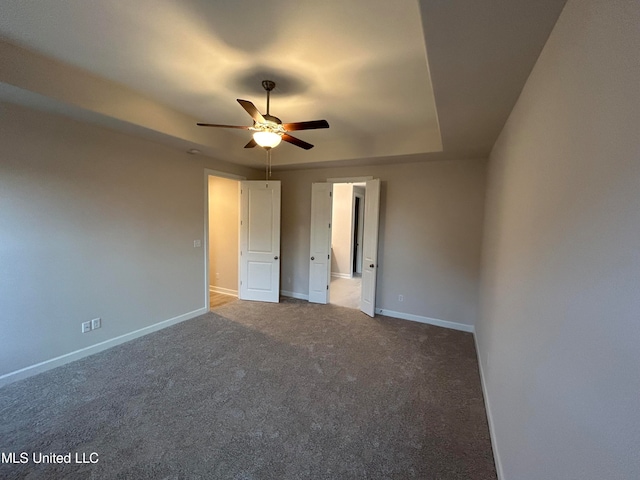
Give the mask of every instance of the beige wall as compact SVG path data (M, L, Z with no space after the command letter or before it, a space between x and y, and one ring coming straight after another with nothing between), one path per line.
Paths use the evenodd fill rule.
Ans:
M553 31L491 155L483 261L482 314L477 326L477 338L493 424L493 432L504 480L574 479L589 480L640 478L640 263L640 4L636 1L569 0Z
M204 248L194 248L194 240L205 240L205 167L251 177L258 172L171 149L154 143L50 114L0 103L0 376L168 320L206 308L205 262ZM81 322L102 317L102 329L81 334Z
M351 255L352 229L352 208L353 186L350 184L334 184L333 189L332 230L332 248L331 271L332 275L341 276L350 276L351 272L351 267L350 263Z
M377 306L391 311L471 325L475 322L477 303L485 179L485 160L459 160L452 161L409 163L383 166L336 168L274 172L274 176L282 181L282 290L302 295L308 294L308 258L309 252L311 183L325 181L329 178L357 177L370 175L382 179L381 200L377 300ZM398 294L404 295L404 302L399 302Z
M239 181L231 179L213 176L209 176L209 283L211 287L217 288L224 292L237 294L238 286L238 256L239 204Z

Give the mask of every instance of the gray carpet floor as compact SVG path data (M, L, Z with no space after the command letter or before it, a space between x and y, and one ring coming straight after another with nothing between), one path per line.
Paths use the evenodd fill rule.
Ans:
M31 460L24 464L0 463L0 479L353 479L496 479L495 471L473 340L471 334L381 316L371 319L357 310L285 299L279 305L237 301L202 316L0 389L0 452L26 452ZM99 454L95 464L34 464L32 453L61 454Z

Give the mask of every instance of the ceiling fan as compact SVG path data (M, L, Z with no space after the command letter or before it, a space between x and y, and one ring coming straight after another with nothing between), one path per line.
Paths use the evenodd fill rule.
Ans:
M277 117L270 115L269 111L270 103L270 93L275 87L275 82L269 80L265 80L261 83L267 94L267 113L263 116L251 101L236 99L252 118L254 122L252 126L243 126L203 123L197 123L198 126L227 128L231 128L249 130L253 132L253 138L246 144L244 148L252 148L258 145L268 150L277 146L283 140L306 150L313 148L313 145L290 135L288 132L293 131L316 129L329 128L329 123L325 120L320 120L290 123L284 123Z

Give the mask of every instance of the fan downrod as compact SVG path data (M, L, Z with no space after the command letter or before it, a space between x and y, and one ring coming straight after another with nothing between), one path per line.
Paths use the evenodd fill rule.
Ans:
M267 109L267 113L266 117L270 117L269 112L270 114L270 93L275 87L275 82L270 80L263 80L262 83L263 88L267 91L267 100L266 105ZM278 121L277 123L282 123Z

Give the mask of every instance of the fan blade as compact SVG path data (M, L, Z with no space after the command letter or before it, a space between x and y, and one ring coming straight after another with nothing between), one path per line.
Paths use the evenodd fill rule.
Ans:
M314 145L311 144L301 140L297 138L287 134L283 134L281 139L289 143L293 144L306 150L312 149Z
M253 148L257 146L257 142L252 138L245 146L244 148Z
M303 130L318 129L329 128L329 123L325 120L315 120L317 121L296 122L283 124L283 128L287 131L296 131Z
M227 125L219 124L199 123L197 123L198 126L213 127L229 128L242 129L246 130L250 128L251 127L245 126Z
M252 102L245 100L237 99L238 102L257 123L265 123L266 121L264 117L260 113Z

